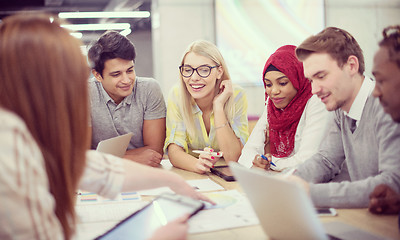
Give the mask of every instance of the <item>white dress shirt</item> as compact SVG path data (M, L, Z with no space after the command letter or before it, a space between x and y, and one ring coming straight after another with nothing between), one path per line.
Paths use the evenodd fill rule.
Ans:
M364 80L356 97L354 100L353 104L352 104L348 113L344 111L344 114L352 119L356 120L356 126L358 127L364 107L368 97L370 96L373 90L375 85L375 81L371 81L371 80L367 78L370 78L366 76L365 75Z
M17 115L9 111L0 108L0 223L0 239L64 239L62 227L55 213L55 198L49 190L49 181L46 170L44 158L36 142L30 133L25 124ZM124 172L122 160L110 155L106 155L93 151L87 151L87 165L79 187L83 190L92 191L106 197L113 198L121 191L124 179Z

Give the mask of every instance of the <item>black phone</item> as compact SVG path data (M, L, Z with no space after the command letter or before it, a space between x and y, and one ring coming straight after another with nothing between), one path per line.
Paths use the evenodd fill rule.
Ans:
M316 208L317 214L319 216L336 216L337 214L336 210L333 208Z
M235 181L233 174L229 168L230 167L225 165L223 166L215 166L214 168L210 168L211 172L216 175L222 178L227 181Z
M204 208L204 203L200 201L184 196L169 193L165 193L158 197L141 209L137 211L120 222L111 229L97 238L99 240L120 239L118 240L133 239L138 240L150 238L155 231L160 227L165 225L169 222L174 220L186 214L190 214L192 216Z

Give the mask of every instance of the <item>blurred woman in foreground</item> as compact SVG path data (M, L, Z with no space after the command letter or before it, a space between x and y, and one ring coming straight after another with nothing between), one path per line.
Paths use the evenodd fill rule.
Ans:
M47 15L20 14L4 19L0 26L0 169L0 191L1 195L0 214L0 239L69 239L73 237L76 223L74 207L75 193L78 188L96 193L111 198L122 191L137 190L153 187L168 186L176 192L196 198L205 199L202 195L198 194L179 176L167 171L153 168L94 151L88 151L89 145L88 119L89 113L87 80L90 72L87 62L80 49L80 42L71 36L67 30L61 27L57 20ZM187 217L184 217L159 230L156 234L168 238L185 238L187 233Z

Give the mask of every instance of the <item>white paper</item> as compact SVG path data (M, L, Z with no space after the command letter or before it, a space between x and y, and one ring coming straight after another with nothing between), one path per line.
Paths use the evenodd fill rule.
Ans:
M110 203L119 202L141 201L141 197L138 192L123 192L117 195L114 199L110 199L102 197L96 194L96 193L84 191L78 191L77 194L76 203L77 205L96 204Z
M138 200L132 199L127 199L120 195L115 199L111 200L102 198L96 194L96 201L86 201L85 197L88 196L92 198L93 197L85 194L82 202L79 197L75 208L78 220L77 229L77 233L75 237L78 240L86 240L93 239L102 234L133 213L144 207L149 202L140 200L140 196Z
M78 191L77 200L75 208L78 217L78 221L82 223L92 222L113 221L119 221L125 218L134 212L140 209L148 202L142 201L140 195L136 192L126 192L118 194L116 198L112 199L104 198L94 193L82 191Z
M147 202L143 201L137 202L124 203L106 204L81 205L77 205L75 208L80 221L84 223L91 222L114 221L118 221L122 220L138 210L144 207Z
M161 164L163 169L169 170L173 168L173 166L169 159L162 159L161 163L159 164Z
M138 193L142 196L157 196L162 194L163 193L175 193L168 187L159 187L161 188L156 188L144 190L138 191Z
M212 205L206 202L206 207L189 220L189 234L222 230L260 224L250 204L245 196L236 190L223 191L204 193L218 204ZM76 239L81 240L92 239L100 235L123 219L129 215L145 206L149 202L141 201L114 201L108 203L86 204L80 204L76 206L77 213L79 220Z
M223 191L204 194L217 203L217 205L206 204L206 208L198 213L189 220L189 233L200 233L247 226L255 225L259 224L259 221L247 198L236 190L232 190L228 191Z
M224 188L220 185L208 178L204 179L200 179L190 180L185 181L191 186L197 190L195 191L204 192L208 192L213 191L224 190ZM170 188L166 187L159 187L161 188L157 188L139 191L140 196L157 196L163 193L174 193Z
M196 189L197 191L202 192L208 192L213 191L224 190L224 188L223 187L212 180L208 178L207 179L203 179L187 180L187 183Z

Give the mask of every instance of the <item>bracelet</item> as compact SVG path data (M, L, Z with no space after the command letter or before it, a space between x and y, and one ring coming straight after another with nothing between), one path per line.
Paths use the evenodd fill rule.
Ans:
M225 127L229 122L227 120L227 122L221 125L222 126L215 127L215 130Z

